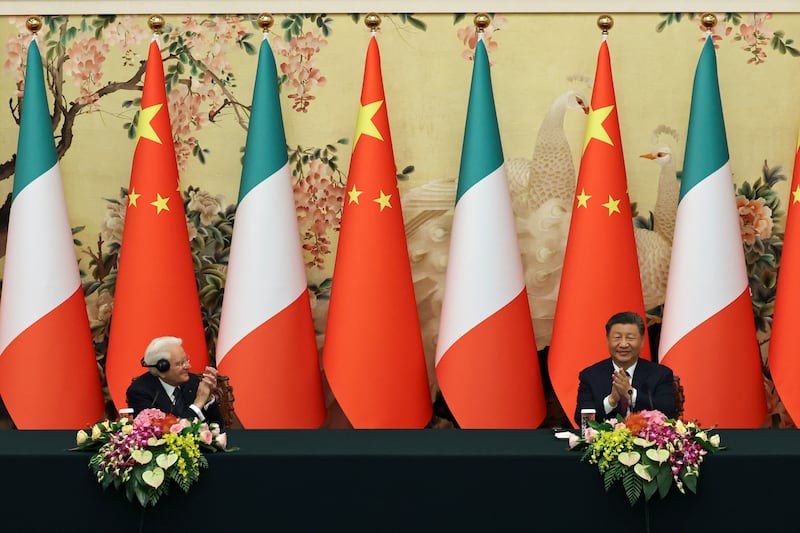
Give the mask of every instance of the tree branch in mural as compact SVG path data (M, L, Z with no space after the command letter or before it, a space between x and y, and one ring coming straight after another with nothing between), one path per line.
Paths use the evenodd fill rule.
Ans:
M772 17L772 13L751 13L745 14L730 12L717 14L719 22L712 32L712 39L717 47L726 38L744 44L741 48L750 55L746 63L757 65L765 62L767 55L767 48L770 47L783 55L788 54L793 57L800 57L800 50L792 46L795 40L786 37L784 30L771 30L768 24ZM706 29L698 22L703 13L667 13L662 15L663 19L656 27L656 32L662 32L667 26L688 20L697 24L699 30L705 34ZM698 40L705 40L704 36Z
M142 54L151 35L141 20L133 17L98 16L94 17L45 17L45 27L37 38L47 51L46 78L53 100L52 122L60 158L71 148L74 128L79 115L100 112L105 96L123 91L141 91L145 66ZM250 40L256 34L254 16L184 17L174 26L167 26L161 39L177 160L182 171L193 156L203 163L209 151L201 148L197 133L212 122L232 115L239 126L246 130L251 106L241 102L235 94L236 78L227 57L232 51L257 52ZM291 151L298 210L310 264L322 269L331 250L331 232L339 231L345 176L338 168L337 145L348 142L342 139L322 148L298 146ZM235 205L226 205L224 198L189 186L183 193L209 351L213 359L235 209ZM121 189L118 199L106 199L106 214L95 246L81 249L89 259L88 272L81 272L101 371L103 367L125 211L127 190ZM326 82L312 56L328 43L316 31L302 32L302 21L292 26L302 37L285 42L274 36L273 45L284 59L279 66L297 110L307 112L313 100L311 89ZM8 59L4 69L15 78L18 95L9 103L13 118L18 124L22 98L25 51L31 38L22 20L9 19L19 32L7 42ZM105 60L118 58L124 67L133 68L127 79L103 82ZM3 253L11 195L0 209L0 242ZM0 166L0 179L7 179L14 173L15 155ZM136 113L122 124L130 138L135 138ZM139 108L139 97L123 101L123 112ZM319 16L305 16L323 23L322 34L330 34L329 19ZM324 282L317 287L318 297L325 298L327 289ZM414 171L409 165L404 172Z

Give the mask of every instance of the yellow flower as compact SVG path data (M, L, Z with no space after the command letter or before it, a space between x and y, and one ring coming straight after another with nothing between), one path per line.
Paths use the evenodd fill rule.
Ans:
M677 420L675 424L675 428L678 433L680 434L684 434L688 431L682 420Z
M76 438L76 442L79 446L83 444L88 440L89 436L84 430L81 430L77 432Z
M92 427L92 432L91 437L93 441L95 441L99 439L102 433L101 428L97 425L96 425Z
M133 425L126 425L122 427L122 432L127 435L128 434L130 434L133 430Z

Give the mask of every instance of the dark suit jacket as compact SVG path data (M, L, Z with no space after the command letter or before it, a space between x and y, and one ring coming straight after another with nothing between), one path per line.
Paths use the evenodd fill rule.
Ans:
M668 417L673 417L675 413L675 405L674 380L672 370L663 365L645 360L639 358L633 377L632 385L637 391L636 402L631 411L656 410L663 412ZM612 361L610 357L584 369L579 375L579 385L576 410L574 416L576 423L580 425L580 409L591 408L595 409L597 419L615 418L618 413L618 406L606 415L603 403L604 398L610 394L611 390L612 376L614 369Z
M158 377L148 372L146 372L133 380L126 392L127 405L134 410L134 416L143 410L149 408L156 408L166 413L173 414L178 417L191 420L198 415L189 407L195 400L199 381L197 374L189 374L189 381L179 386L185 406L182 410L177 409L167 394ZM223 428L223 419L218 405L215 401L207 410L202 410L207 422L216 422Z

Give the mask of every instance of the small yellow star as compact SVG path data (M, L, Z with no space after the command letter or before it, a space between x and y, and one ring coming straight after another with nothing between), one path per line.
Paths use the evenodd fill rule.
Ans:
M800 202L800 185L798 185L798 187L793 191L792 192L792 203L796 203Z
M354 146L357 144L362 134L371 136L379 140L383 141L383 138L380 132L373 122L374 117L382 105L384 100L379 100L368 104L361 106L359 111L354 138Z
M364 192L362 191L358 191L355 184L353 184L353 186L352 190L348 191L349 199L348 203L354 203L359 204L359 196Z
M136 140L137 144L140 138L145 138L162 145L162 142L155 130L152 126L151 122L164 104L155 104L155 105L140 109L137 124L137 138Z
M381 189L380 193L380 197L372 200L380 205L380 211L382 212L386 206L387 207L391 208L390 200L392 195L386 195Z
M618 205L621 200L614 200L610 194L609 197L609 201L601 206L606 207L609 211L609 216L611 216L614 212L621 213Z
M593 138L613 146L613 142L602 124L611 113L615 106L611 105L596 110L590 108L584 142L583 151L585 151L591 139Z
M581 207L588 208L588 201L591 197L590 195L586 195L585 193L585 189L581 189L581 194L577 196L578 202L578 207Z
M135 193L135 188L132 188L128 195L129 202L129 206L137 207L137 201L141 194L139 194Z
M157 200L149 204L157 208L157 215L163 210L169 211L168 203L169 197L162 198L160 194L157 194Z

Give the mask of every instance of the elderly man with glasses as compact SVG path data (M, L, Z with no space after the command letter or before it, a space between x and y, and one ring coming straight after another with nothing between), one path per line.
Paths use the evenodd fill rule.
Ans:
M214 422L223 425L222 415L213 395L216 385L217 372L215 368L207 366L201 375L190 373L191 364L182 346L182 339L175 337L159 337L152 340L146 349L140 364L149 370L133 380L126 393L128 407L134 409L134 416L145 409L154 408L181 418L193 419L198 418L203 421Z

